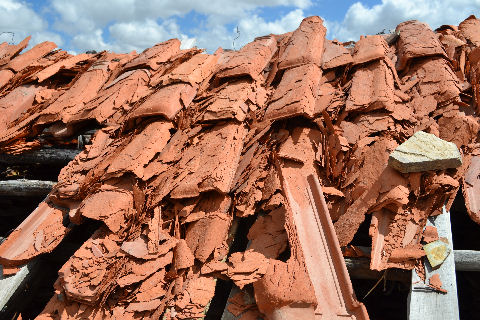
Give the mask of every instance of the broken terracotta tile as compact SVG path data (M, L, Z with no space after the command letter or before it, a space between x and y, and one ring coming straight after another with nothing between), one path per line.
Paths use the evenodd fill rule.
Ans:
M438 273L437 274L433 274L428 280L429 280L429 287L442 293L447 293L447 290L443 289L442 286L442 282Z
M195 54L192 58L181 64L163 76L159 79L150 83L153 87L159 84L165 85L178 82L188 83L192 86L195 86L199 84L211 75L214 70L215 65L217 61L217 57L215 55L201 54Z
M0 45L0 66L7 64L10 60L16 56L23 50L26 48L32 36L28 36L18 44L16 45L10 45L5 42L1 44Z
M228 261L229 266L225 274L241 289L246 285L255 282L261 278L267 271L269 264L269 260L262 254L249 249L249 250L242 252L233 253L230 257Z
M397 69L402 70L406 68L410 60L416 58L428 56L436 56L434 55L444 56L445 54L437 35L431 30L427 24L415 20L411 20L402 23L398 25L395 31L399 34L399 39L397 43L398 53Z
M294 31L287 44L285 49L279 59L279 63L278 67L280 70L295 67L306 64L316 64L319 68L322 62L322 58L326 29L323 25L323 20L317 16L304 18L298 29Z
M285 211L284 207L277 208L265 216L259 216L248 232L247 238L251 241L249 247L252 250L263 254L266 258L275 259L287 248L288 241L286 232L284 227Z
M169 130L173 128L169 122L157 121L148 125L130 141L130 142L110 164L106 173L108 175L113 175L123 173L128 171L134 173L138 178L143 178L143 172L145 168L155 155L160 153L170 138L170 134Z
M427 243L429 243L435 241L439 239L438 234L437 228L433 226L426 226L424 230L423 229L422 239Z
M223 64L219 65L219 70L216 76L220 78L233 77L248 75L253 79L258 79L261 72L265 69L277 50L277 41L274 36L267 36L259 38L252 42L247 44L232 56Z
M309 64L286 70L278 87L271 98L265 114L265 119L272 120L286 118L302 115L304 115L310 118L313 117L316 97L316 90L320 80L321 74L321 69L313 64Z
M11 60L6 67L13 70L13 71L18 72L30 65L38 59L47 54L57 47L56 43L46 41L38 44L31 49L20 55Z
M463 195L464 193L466 207L469 215L474 221L480 224L480 202L478 197L478 193L480 186L480 177L478 173L480 172L480 158L478 155L474 155L472 158L464 177L463 182Z
M63 224L63 220L64 212L45 201L40 203L38 207L18 226L0 246L0 264L7 266L19 266L24 264L36 256L40 254L52 251L60 242L69 231Z
M172 190L162 189L160 194L156 197L161 198L169 192L171 197L177 199L193 197L197 196L202 192L214 190L225 193L230 191L243 144L243 140L247 129L243 126L230 123L229 124L219 125L208 130L195 139L197 143L192 143L191 146L183 151L180 161L174 166L180 175L174 179L175 183ZM165 163L169 163L168 155L171 150L176 157L180 156L170 149L173 145L172 139L160 156L159 160ZM160 175L155 183L163 183L164 176ZM216 175L211 175L212 169L216 170ZM173 183L173 181L168 178L169 183Z
M61 69L70 69L78 63L83 62L89 59L92 56L88 54L80 54L78 55L70 56L69 58L61 60L58 62L44 69L35 75L36 79L41 82L57 73Z
M480 46L480 38L479 34L480 28L480 22L473 14L459 24L458 28L461 34L470 42L477 47Z
M370 36L364 37L359 40L355 44L353 55L353 61L354 65L368 62L376 60L385 58L385 57L389 50L388 45L384 39L381 35L374 35Z
M172 120L182 108L187 108L192 101L196 93L197 89L186 83L176 83L161 88L153 94L148 96L146 100L133 109L129 116L129 120L131 121L135 119L156 116L162 116L169 120Z
M217 246L221 245L222 241L226 238L231 219L230 217L223 213L213 213L194 222L187 228L185 241L194 254L196 259L200 260L201 262L205 262L209 257Z
M325 40L324 46L325 48L322 57L322 69L328 69L335 68L349 64L353 62L352 57L350 53L346 48L335 42L329 40Z
M80 215L87 218L103 221L112 232L119 232L122 228L126 227L126 221L134 217L133 194L127 190L116 189L110 190L106 189L93 194L85 199L80 206L78 210Z
M351 111L361 109L372 110L384 108L389 110L393 108L394 98L394 80L392 71L384 61L375 61L356 71L352 81L352 86L350 90L350 94L346 103L346 111Z
M147 49L135 58L127 63L124 67L124 70L132 69L142 67L148 67L154 70L157 70L161 64L166 62L174 55L179 52L181 43L178 39L173 39L157 44L152 47Z

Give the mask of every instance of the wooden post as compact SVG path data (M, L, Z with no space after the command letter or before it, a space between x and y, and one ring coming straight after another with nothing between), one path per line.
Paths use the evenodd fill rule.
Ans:
M27 283L32 276L37 270L37 261L33 259L33 261L26 265L25 265L14 275L6 277L3 277L3 268L0 264L0 311L1 311L8 307L11 308L13 307L16 293L20 293L24 288Z
M72 160L73 160L75 156L81 152L81 150L73 149L63 149L48 148L28 152L17 155L4 154L0 154L0 163L20 165L21 164L32 164L37 163L45 165L65 165Z
M16 180L12 180L0 181L0 196L19 196L23 197L40 196L45 196L49 193L56 182L51 181L35 180L20 179Z
M413 320L459 320L459 315L455 269L455 262L450 221L450 213L443 206L443 214L433 217L429 217L427 225L435 226L438 231L439 237L444 237L448 239L448 245L451 251L446 259L437 270L433 270L428 261L428 259L424 258L426 277L426 284L423 283L415 271L412 272L412 282L410 292L408 299L408 319ZM430 276L438 273L442 282L442 286L447 292L446 294L435 291L428 286L428 280Z

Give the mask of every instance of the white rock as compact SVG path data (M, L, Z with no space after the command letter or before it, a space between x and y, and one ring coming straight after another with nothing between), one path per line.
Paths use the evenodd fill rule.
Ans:
M390 155L388 164L392 167L403 173L427 171L432 170L441 170L451 168L456 168L462 165L462 160L461 155L457 147L454 143L443 140L432 134L426 133L422 131L418 131L406 141L397 147Z

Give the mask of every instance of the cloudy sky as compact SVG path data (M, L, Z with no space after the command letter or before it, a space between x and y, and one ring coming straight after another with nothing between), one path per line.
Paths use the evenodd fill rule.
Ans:
M305 16L318 15L323 18L328 31L327 38L343 40L356 40L362 34L374 34L386 29L394 29L399 22L411 19L416 19L426 22L434 29L442 24L457 24L469 15L476 13L480 16L480 0L370 0L356 1L334 0L193 0L43 0L24 1L20 0L0 0L0 32L14 32L0 34L0 42L4 41L17 43L28 35L32 35L32 44L47 40L53 41L60 47L76 54L88 50L111 50L117 52L140 51L157 43L175 37L182 40L182 46L186 48L196 46L212 52L220 46L227 49L238 48L258 36L273 33L284 33L295 29Z

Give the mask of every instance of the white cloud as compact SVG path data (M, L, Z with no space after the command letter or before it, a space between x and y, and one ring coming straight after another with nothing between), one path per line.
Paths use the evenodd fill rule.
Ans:
M182 0L171 1L159 0L92 0L74 1L52 0L52 7L59 15L59 19L56 24L56 27L70 33L83 32L91 31L104 26L114 21L119 23L123 22L142 21L146 19L156 20L159 19L168 19L175 16L182 16L192 11L209 16L209 19L214 19L217 23L224 24L249 15L251 11L262 7L291 6L303 9L307 7L311 4L310 0L264 0L260 1L250 0L227 1L221 0L200 1Z
M109 27L110 35L115 41L114 47L116 47L118 51L142 50L155 44L175 37L191 43L193 39L187 38L189 37L179 32L181 30L174 20L167 20L160 24L153 20L148 19L142 22L137 21L120 23L115 24Z
M240 46L252 41L256 37L272 33L275 34L282 34L296 29L299 25L305 16L303 10L297 9L290 12L284 16L274 21L267 22L262 18L257 15L255 15L250 18L244 18L239 21L238 26L240 32L240 36L237 40Z
M434 29L443 24L452 24L457 25L469 15L480 11L480 0L438 0L434 1L420 0L383 0L380 4L368 7L359 2L354 3L348 10L342 22L329 21L325 24L329 27L328 37L337 38L343 41L350 40L358 40L360 35L371 34L375 34L385 29L394 29L401 22L414 19L419 20L428 24Z
M36 38L42 38L42 32L44 32L47 27L47 23L36 13L24 3L16 0L2 0L0 3L0 32L14 32L14 42L19 42L29 35L36 35ZM0 39L0 41L11 41L11 35L4 34ZM33 39L31 43L35 43L35 39Z
M238 25L241 32L241 38L237 40L237 46L241 46L258 36L270 33L281 33L293 30L297 27L303 17L303 9L311 5L311 0L248 0L228 1L220 0L200 1L178 0L174 1L156 0L92 0L74 1L52 0L51 4L53 9L58 15L54 28L72 35L71 45L73 50L82 51L93 49L98 50L107 49L119 52L140 51L157 43L176 37L182 41L182 48L188 48L194 45L212 52L220 46L227 48L232 48L232 42L235 35L234 31L226 28L226 25ZM291 6L295 8L286 15L274 21L266 21L256 13L259 8L277 7L275 6ZM177 19L192 11L203 16L202 21L199 26L187 33L178 26Z

